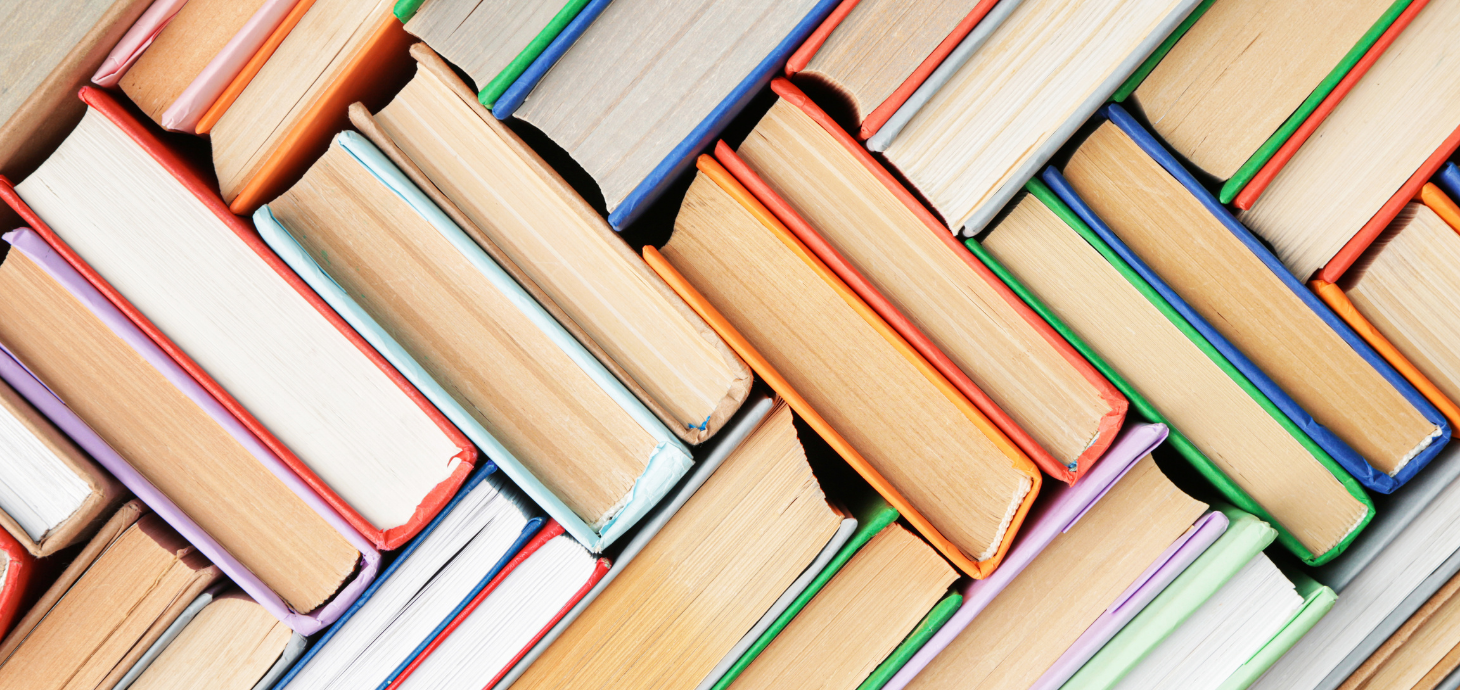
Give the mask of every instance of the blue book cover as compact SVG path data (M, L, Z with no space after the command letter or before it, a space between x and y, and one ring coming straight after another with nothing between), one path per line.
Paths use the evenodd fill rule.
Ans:
M473 489L490 478L500 491L505 481L500 475L495 476L497 469L494 463L486 460L464 483L453 498L437 515L397 556L335 623L326 629L303 656L296 662L274 687L284 690L294 678L349 620L354 616L412 555L436 528ZM543 516L529 518L522 532L509 548L463 599L392 673L381 687L388 685L415 656L480 592L542 527L547 522ZM526 501L520 501L526 510L536 512L536 508Z
M821 0L791 31L635 188L609 216L608 221L615 230L621 230L629 225L659 197L669 185L691 168L698 154L708 151L730 121L780 72L791 55L840 2L840 0ZM579 15L497 101L492 112L498 119L506 119L521 105L530 92L608 4L609 0L594 0Z
M1392 477L1374 467L1328 429L1321 425L1191 307L1136 255L1089 207L1054 167L1047 169L1043 177L1053 190L1124 260L1275 405L1346 470L1370 490L1385 494L1391 493L1425 467L1445 446L1451 434L1448 422L1427 400L1314 294L1305 288L1253 234L1236 220L1181 164L1120 105L1110 104L1097 113L1097 121L1109 119L1186 188L1289 288L1351 347L1373 367L1431 422L1440 428L1440 436Z
M1446 162L1433 179L1452 200L1460 199L1460 168L1452 161Z

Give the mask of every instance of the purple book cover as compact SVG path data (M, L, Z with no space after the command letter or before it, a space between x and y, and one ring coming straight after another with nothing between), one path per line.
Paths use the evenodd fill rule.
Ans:
M1158 446L1167 436L1168 428L1160 424L1137 424L1125 430L1089 473L1073 486L1057 485L1048 495L1041 498L1001 566L988 579L972 581L964 587L964 603L954 615L903 667L885 686L883 690L901 690L939 653L970 624L973 619L1058 536L1070 528L1140 460ZM1190 537L1194 531L1190 529L1178 544Z
M363 561L357 575L334 598L309 615L297 613L127 463L4 347L0 349L0 376L158 514L264 608L295 631L305 636L317 632L338 618L368 586L378 570L381 556L373 547L230 414L215 399L149 339L33 231L21 227L2 238L44 270L103 323L209 415L287 487L330 524L360 553Z
M1057 690L1071 677L1133 618L1223 534L1228 525L1228 520L1222 512L1211 511L1198 520L1184 535L1175 542L1144 572L1117 599L1065 652L1032 686L1029 690Z

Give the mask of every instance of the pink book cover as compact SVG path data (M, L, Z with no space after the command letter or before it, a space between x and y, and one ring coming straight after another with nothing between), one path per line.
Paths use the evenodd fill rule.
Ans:
M162 114L161 125L167 130L193 133L202 117L294 7L299 0L267 0ZM108 87L115 86L187 0L156 0L116 46L91 81L99 86Z
M4 235L3 240L43 269L123 341L208 414L286 486L332 526L362 555L358 573L328 602L307 616L294 611L125 461L4 347L0 345L0 376L208 558L265 609L301 635L309 635L326 627L347 610L374 578L381 562L379 553L216 400L102 295L42 238L31 229L21 228Z

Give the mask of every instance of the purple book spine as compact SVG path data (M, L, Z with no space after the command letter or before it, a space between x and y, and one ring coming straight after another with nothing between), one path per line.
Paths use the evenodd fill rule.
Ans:
M1224 514L1213 511L1206 514L1164 552L1065 652L1032 686L1029 690L1057 690L1071 677L1133 618L1223 534L1229 522Z
M286 486L332 526L361 554L362 563L358 574L327 603L309 615L297 613L126 462L2 345L0 351L0 376L208 558L265 609L301 635L311 635L334 621L354 602L374 578L380 563L379 553L220 404L34 232L23 227L6 234L3 239L45 271L104 324L210 416Z
M1029 519L1000 567L987 579L973 581L964 587L964 603L954 615L903 667L885 686L883 690L901 690L940 652L970 624L973 619L1059 535L1071 527L1140 460L1160 444L1167 437L1168 429L1162 424L1140 424L1127 429L1107 451L1091 471L1073 486L1058 485L1039 500L1035 508L1036 514Z

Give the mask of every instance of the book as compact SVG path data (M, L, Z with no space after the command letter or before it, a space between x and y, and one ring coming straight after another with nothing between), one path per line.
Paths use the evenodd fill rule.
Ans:
M1090 688L1125 688L1189 686L1196 688L1244 689L1334 605L1335 593L1300 574L1286 575L1261 551L1275 538L1277 532L1256 517L1226 506L1229 523L1228 531L1095 655L1063 686L1072 690Z
M103 527L0 646L0 687L37 689L82 686L109 690L196 596L222 577L222 573L156 515L135 501L124 505Z
M405 543L434 515L470 472L477 453L465 437L335 313L266 246L248 222L229 213L209 183L108 94L88 86L80 94L92 107L77 133L49 162L14 190L0 182L0 194L54 250L202 386L362 534L381 549L394 549Z
M286 17L200 120L198 131L210 135L215 170L223 198L234 214L247 215L289 187L326 148L332 136L346 126L348 105L360 100L377 109L409 78L411 62L406 52L413 39L390 12L393 0L310 0L296 5L297 14Z
M1337 284L1314 280L1309 285L1339 315L1454 424L1460 417L1460 407L1454 402L1460 389L1456 382L1460 375L1442 326L1431 323L1446 316L1444 304L1460 296L1451 265L1438 259L1460 249L1455 227L1460 223L1460 209L1437 186L1426 184L1416 201L1409 204L1363 253Z
M68 437L10 386L0 381L0 461L5 467L0 473L0 525L34 557L45 557L87 538L125 499L125 490Z
M1350 563L1335 561L1333 569L1317 569L1312 575L1339 594L1337 605L1254 687L1271 689L1282 688L1337 688L1417 610L1460 569L1460 530L1456 529L1454 503L1460 492L1460 483L1454 482L1455 451L1448 450L1435 462L1443 486L1431 496L1420 495L1391 509L1407 519L1400 524L1380 525L1390 535L1384 544L1366 549L1362 558Z
M1102 122L1076 147L1066 163L1045 173L1056 190L1123 260L1294 423L1366 487L1389 494L1415 474L1449 442L1450 428L1446 418L1359 336L1283 268L1282 264L1118 104L1101 111Z
M1311 566L1325 563L1344 551L1374 515L1373 503L1362 487L1232 365L1044 183L1035 179L998 224L966 245L1060 333L1129 399L1139 418L1169 426L1171 444L1226 500L1274 526L1280 543ZM1051 169L1049 179L1060 182L1058 171Z
M492 688L606 573L612 564L605 558L596 558L559 529L545 530L526 545L492 582L465 606L390 685L390 690L447 687L471 687Z
M1460 599L1454 596L1460 588L1460 576L1453 577L1398 629L1340 686L1344 690L1378 690L1399 689L1433 690L1460 665L1460 655L1455 651L1460 645L1460 627L1457 623L1457 613L1460 609Z
M1332 283L1414 195L1460 142L1456 112L1460 109L1460 81L1446 61L1451 57L1442 47L1460 22L1460 7L1447 1L1412 3L1413 19L1354 85L1253 200L1238 199L1239 219L1267 242L1296 278L1306 280L1315 275ZM1369 144L1377 139L1393 143L1377 150Z
M954 591L950 591L924 618L893 652L877 666L856 690L879 690L887 686L892 677L902 669L916 653L926 645L956 613L964 600L955 586Z
M86 110L73 96L89 78L136 19L148 8L151 0L67 0L60 2L7 4L0 19L0 46L4 46L5 83L0 92L0 174L19 181L29 174L62 142L83 116Z
M745 403L727 424L723 432L698 448L694 467L627 537L609 550L613 566L519 659L498 683L502 688L510 687L617 578L654 540L689 500L755 430L774 407L775 403L763 390L753 390ZM813 566L835 552L855 528L855 519L844 515L842 522L812 562ZM805 576L805 568L802 575L793 581L755 625L760 627L766 617ZM745 639L748 633L735 646L748 645Z
M0 532L0 635L6 634L23 610L32 581L31 576L35 568L35 559L21 542L7 532Z
M482 107L449 65L422 43L410 49L419 64L414 78L374 117L361 105L351 106L351 122L456 224L686 443L699 443L716 434L745 398L753 378L749 369L560 176L517 136Z
M818 676L819 687L855 690L947 592L959 575L935 550L901 525L891 522L867 536L864 544L856 544L857 538L845 548L855 548L844 565L833 564L826 569L835 571L826 582L759 650L754 647L742 660L743 668L734 668L719 682L718 687L757 688L781 688ZM871 517L865 524L873 526L880 520Z
M1248 0L1204 1L1113 97L1142 115L1162 140L1195 171L1223 181L1219 197L1227 203L1316 108L1409 5L1411 0L1369 0L1337 6L1303 2L1274 5Z
M226 690L265 690L272 685L270 675L292 661L304 647L304 638L291 630L242 592L216 585L196 597L112 690L160 690L204 686Z
M167 122L170 112L176 120L176 107L226 49L243 50L234 42L249 25L267 23L268 13L282 18L282 13L268 5L279 5L278 0L248 0L244 2L227 2L220 0L190 0L186 2L157 0L116 47L91 81L100 87L119 87L150 119L168 128L191 132L179 122Z
M356 132L344 132L297 184L253 215L261 235L278 254L460 427L533 499L589 550L598 553L636 523L688 470L692 456L674 434L370 143ZM399 283L417 286L407 295L393 288Z
M279 688L373 688L385 686L399 674L476 594L486 588L522 548L545 530L561 535L561 526L548 530L538 512L490 463L485 463L432 522L406 546L338 621L321 635L304 655L275 685Z
M1160 426L1144 426L1123 438L1117 455L1103 459L1090 476L1071 487L1056 486L1018 547L1018 561L1012 559L991 578L965 585L962 608L887 685L889 689L958 687L1027 688L1175 543L1188 541L1194 533L1214 528L1220 534L1222 523L1203 518L1207 506L1179 490L1156 465L1150 454L1165 436Z
M676 218L674 233L661 249L645 246L645 258L797 412L915 528L963 572L980 578L989 575L1001 560L1038 491L1042 479L1029 459L811 252L713 158L701 156L698 173Z
M871 537L865 530L859 530L859 517L854 514L844 516L841 525L817 556L763 614L745 635L732 647L700 682L696 690L710 690L721 684L722 679L734 668L743 668L742 660L753 647L763 647L762 638L767 642L774 638L767 635L774 625L784 628L783 616L794 608L799 610L815 592L810 589L823 587L830 576L829 567L839 561L844 563L843 552L854 537ZM889 508L884 512L879 512L877 517L887 515L886 521L896 520L896 512Z
M334 620L370 582L379 567L380 555L223 407L35 233L22 228L4 236L10 248L0 268L0 291L6 295L0 329L0 377L47 417L270 612L301 633L315 632Z
M514 117L533 126L558 145L595 180L603 196L613 228L623 229L694 165L694 156L707 148L736 114L767 84L789 56L836 5L835 0L799 0L730 6L704 0L689 5L671 0L624 0L591 2L495 103L492 111L499 119Z
M789 406L778 402L759 424L637 552L628 564L555 634L541 653L525 658L502 683L523 690L532 688L621 687L690 687L704 677L815 558L841 526L845 513L829 504L810 461L813 439L795 425ZM650 644L658 646L654 655L642 652Z
M1071 4L1054 0L1027 0L994 10L984 20L990 28L970 33L866 145L879 153L923 196L951 230L969 236L981 230L1055 152L1192 10L1198 0L1129 0Z
M405 26L406 30L437 50L463 69L479 87L477 98L482 106L489 110L506 90L577 16L589 4L589 0L567 0L563 2L526 2L522 0L510 0L495 2L483 7L481 3L467 0L397 0L393 13Z
M771 88L779 98L735 151L722 142L716 149L716 158L848 285L1051 477L1072 484L1109 446L1120 429L1126 407L1125 399L939 224L887 171L788 80L776 79Z
M995 0L946 0L915 7L885 0L843 0L787 61L786 76L837 105L833 109L851 123L861 141L871 137L996 4Z

